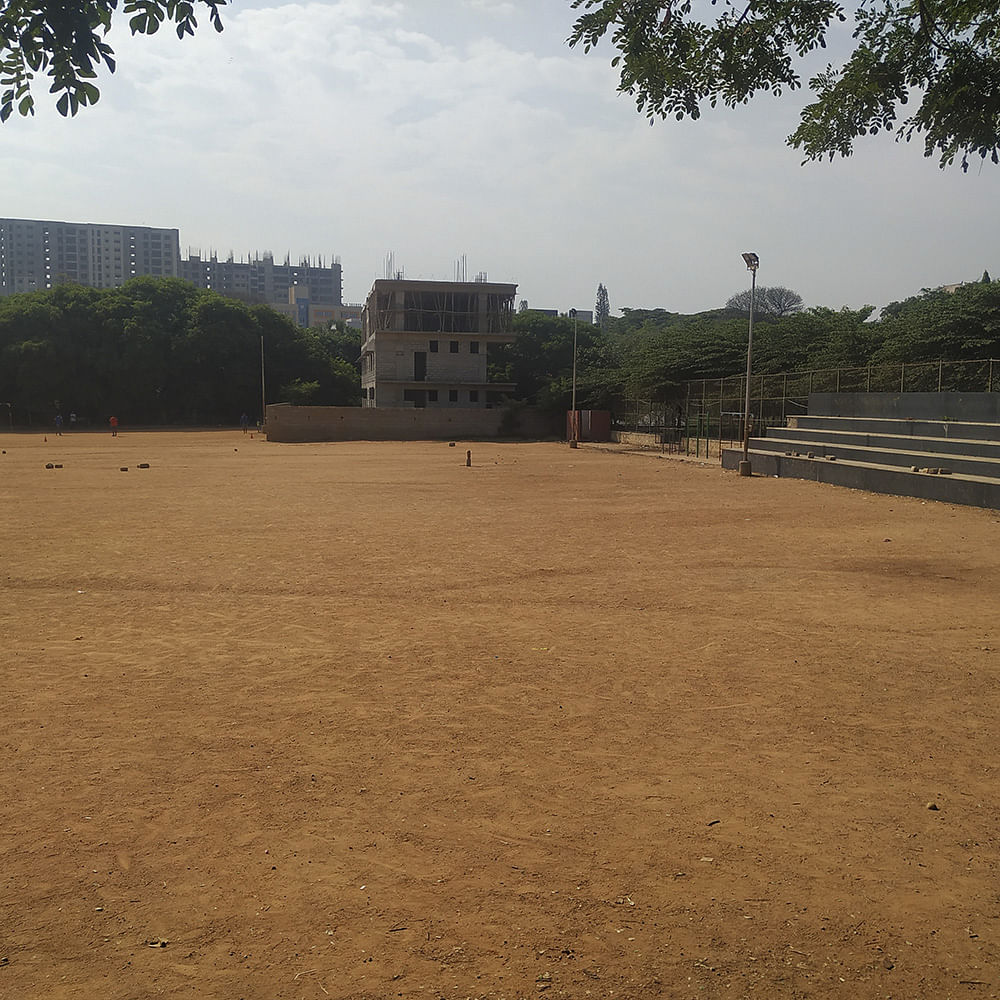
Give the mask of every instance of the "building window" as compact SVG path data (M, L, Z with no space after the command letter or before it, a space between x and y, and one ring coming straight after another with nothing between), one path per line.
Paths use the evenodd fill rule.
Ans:
M479 352L480 345L478 341L470 341L469 348L470 354L478 354Z
M479 394L478 390L469 390L469 401L476 404L479 400Z
M431 402L438 402L438 390L428 390L428 400Z
M459 353L459 341L450 341L449 344L450 353Z
M430 353L438 353L439 342L436 340L430 340L429 343L429 349Z
M458 390L452 388L449 392L449 402L453 402L453 403L458 401Z

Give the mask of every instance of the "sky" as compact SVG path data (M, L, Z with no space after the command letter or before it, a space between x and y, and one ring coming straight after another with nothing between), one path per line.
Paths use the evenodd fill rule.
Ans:
M0 124L0 216L179 228L182 254L271 251L276 256L341 258L345 302L361 302L385 270L387 253L408 278L454 279L458 259L465 257L467 273L519 284L518 296L536 308L593 309L598 283L607 286L613 315L623 308L661 308L684 313L716 308L750 283L740 253L754 250L760 257L759 283L798 290L807 306L880 306L936 286L1000 273L1000 168L990 164L941 170L917 142L896 144L888 135L862 141L852 158L802 165L802 154L785 145L809 92L762 96L745 108L707 110L698 122L648 122L621 93L608 42L587 54L566 44L575 16L568 0L338 0L296 3L239 0L223 10L224 32L217 34L204 17L194 38L130 37L124 17L109 37L119 68L100 74L101 101L70 120L56 114L44 80L35 81L36 116ZM837 59L837 39L824 57Z

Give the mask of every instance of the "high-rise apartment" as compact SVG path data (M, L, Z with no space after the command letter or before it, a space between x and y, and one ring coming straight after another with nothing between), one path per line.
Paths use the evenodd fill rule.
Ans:
M336 257L328 266L304 256L296 265L287 258L283 264L276 264L271 253L255 254L245 261L236 261L232 255L222 261L215 254L202 258L200 254L190 253L188 258L181 260L178 275L200 287L213 289L221 294L253 302L284 304L289 301L289 289L299 286L307 286L314 301L336 306L342 305L342 271L340 261Z
M136 275L177 276L180 257L178 229L0 218L0 295L43 290L58 284L71 282L97 288L117 287Z
M311 302L328 310L342 306L342 267L337 257L329 264L304 257L297 263L276 264L271 253L256 253L241 261L191 253L188 259L181 259L178 230L144 227L0 218L0 295L43 290L67 282L98 288L113 288L136 276L179 277L232 298L284 307L290 303L290 290L304 286L310 290Z

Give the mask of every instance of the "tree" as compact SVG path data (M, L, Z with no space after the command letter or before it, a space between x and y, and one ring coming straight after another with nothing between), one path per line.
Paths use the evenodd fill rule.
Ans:
M781 317L801 311L803 306L802 297L796 292L782 286L759 286L756 290L754 306L755 314L762 317ZM732 295L726 304L726 310L733 312L748 313L750 304L751 290L748 289Z
M995 0L872 0L854 9L853 51L841 67L828 66L808 81L815 100L804 109L799 126L787 140L810 160L850 155L858 138L883 131L894 132L897 140L922 136L925 156L938 155L943 168L959 158L964 171L971 156L1000 162L1000 16ZM608 33L617 52L611 64L620 68L620 91L635 97L637 108L649 118L699 119L704 104L737 107L762 91L777 94L803 86L797 67L811 52L826 47L828 31L849 19L838 0L726 0L717 16L704 17L690 0L573 0L573 9L583 8L567 41L589 51ZM919 102L915 111L899 123L899 115L912 98Z
M981 284L990 284L992 280L989 274L988 270L984 270L981 280Z
M66 284L47 290L0 297L0 397L30 420L51 420L55 400L88 421L101 423L113 412L130 424L232 422L241 411L254 411L261 398L261 339L265 347L268 400L275 401L287 386L291 396L329 405L355 405L360 402L359 332L351 330L303 330L268 306L249 306L176 278L137 277L116 288L101 290Z
M1000 350L1000 283L970 282L949 292L942 289L926 290L919 295L886 306L877 325L882 333L879 360L894 362L953 360L970 360L997 357Z
M593 325L581 322L577 323L565 316L549 316L537 311L529 310L517 314L512 322L516 340L490 350L490 380L513 382L517 384L517 398L553 411L569 408L571 394L571 376L573 363L574 325L576 329L578 344L577 387L578 405L587 408L604 405L608 369L616 367L599 330Z
M610 306L608 293L606 287L602 284L598 284L597 295L595 307L595 324L603 330L610 315Z
M62 116L75 115L80 108L97 102L101 94L93 81L102 64L113 74L116 66L113 50L104 40L118 11L119 0L76 0L68 3L42 2L8 2L0 9L0 122L6 121L16 109L22 117L34 113L34 101L31 91L34 74L41 72L52 79L50 92L59 95L55 105ZM128 15L131 34L155 34L165 20L173 25L179 38L193 34L198 25L194 10L199 4L206 8L211 22L218 32L223 28L219 10L228 0L123 0L121 14Z

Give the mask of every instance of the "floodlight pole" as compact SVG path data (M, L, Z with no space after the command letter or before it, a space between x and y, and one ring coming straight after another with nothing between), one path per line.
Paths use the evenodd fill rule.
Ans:
M261 387L262 409L260 427L263 432L266 419L265 364L264 345L264 337L262 334L260 339L261 361Z
M752 468L749 456L750 419L750 392L752 365L753 326L755 299L755 282L759 259L757 254L748 252L742 254L744 260L752 275L751 297L750 301L745 395L743 441L743 458L739 465L738 471L740 476L747 477L752 476Z
M569 311L569 316L573 319L574 325L572 381L571 424L571 433L570 448L577 448L578 444L578 426L576 406L576 384L577 362L577 310L574 308Z

